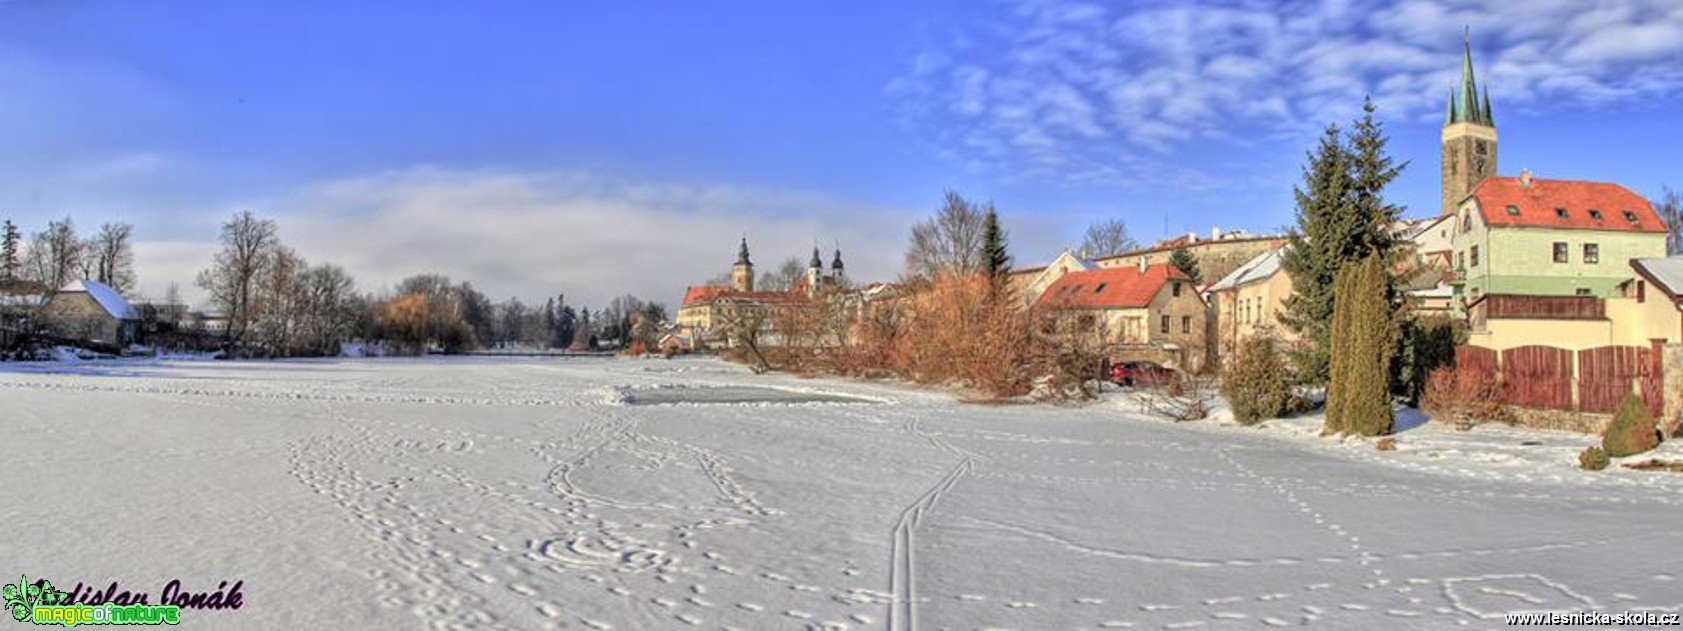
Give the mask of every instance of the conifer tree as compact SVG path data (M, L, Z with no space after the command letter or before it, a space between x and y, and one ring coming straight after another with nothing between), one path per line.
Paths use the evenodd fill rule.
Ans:
M1328 125L1303 169L1303 184L1294 189L1298 227L1289 237L1289 248L1283 252L1281 264L1292 277L1294 294L1286 300L1281 319L1283 324L1303 336L1308 343L1305 349L1295 354L1299 379L1307 383L1327 383L1331 391L1329 367L1333 337L1330 330L1334 318L1335 283L1339 284L1339 271L1348 256L1347 245L1352 239L1353 227L1347 215L1350 195L1349 166L1350 157L1341 140L1341 131L1337 125ZM1334 422L1333 403L1329 398L1329 424Z
M1350 351L1352 313L1350 303L1354 295L1353 286L1354 268L1347 267L1339 272L1331 294L1334 304L1330 325L1325 407L1323 434L1341 433L1344 428L1344 405L1347 388L1347 361Z
M998 215L990 204L985 214L983 234L983 262L984 270L997 284L1002 282L1009 272L1011 262L1005 233L999 224Z
M1396 164L1385 152L1388 139L1374 115L1375 107L1370 99L1364 102L1363 115L1345 135L1337 125L1329 125L1303 169L1303 184L1295 190L1298 226L1289 238L1289 249L1283 254L1282 265L1294 280L1294 295L1287 300L1282 322L1310 342L1296 357L1300 378L1307 383L1329 383L1332 339L1329 331L1335 304L1333 288L1341 269L1374 254L1380 256L1382 264L1390 262L1397 244L1392 228L1402 209L1384 200L1384 189L1407 164ZM1401 300L1388 264L1380 266L1388 309L1399 310ZM1392 331L1386 338L1395 341L1398 336ZM1387 317L1386 322L1401 322L1397 318Z
M1390 363L1394 352L1393 311L1386 296L1388 273L1378 253L1340 271L1335 315L1331 380L1328 390L1326 433L1371 436L1388 433L1392 423L1390 392Z
M17 226L8 219L4 221L3 229L0 233L0 279L10 280L16 278L19 267L19 249L21 241L21 234Z
M1194 284L1202 283L1201 273L1196 256L1184 247L1177 247L1171 254L1168 263L1180 270L1193 280Z

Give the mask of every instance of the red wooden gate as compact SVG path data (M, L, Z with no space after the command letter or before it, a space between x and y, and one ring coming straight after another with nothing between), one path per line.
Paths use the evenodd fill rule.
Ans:
M1568 350L1544 346L1523 346L1502 351L1500 370L1504 384L1505 402L1516 406L1553 409L1571 409L1573 389L1573 354Z
M1652 364L1649 349L1635 346L1606 346L1578 351L1578 383L1579 409L1586 412L1610 413L1616 410L1625 395L1642 390L1642 380L1650 374Z

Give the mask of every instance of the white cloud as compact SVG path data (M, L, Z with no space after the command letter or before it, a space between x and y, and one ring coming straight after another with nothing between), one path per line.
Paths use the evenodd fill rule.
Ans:
M962 47L940 47L920 54L907 72L887 86L909 128L963 162L1008 178L1156 187L1162 183L1129 170L1101 167L1139 159L1171 160L1182 142L1202 138L1311 137L1326 123L1351 119L1364 95L1372 95L1385 117L1424 120L1441 114L1446 91L1459 77L1462 27L1473 29L1475 61L1498 111L1530 111L1653 102L1683 94L1683 3L1672 0L1609 0L1590 5L1572 0L1538 0L1522 3L1493 0L1325 0L1289 3L1213 0L1171 4L1145 3L1098 6L1054 0L1005 2L1004 9L967 26Z
M534 172L416 168L320 183L280 197L238 205L279 223L281 240L312 262L331 262L347 268L364 291L381 291L413 273L436 272L470 282L496 301L513 295L529 302L565 292L569 303L597 308L614 296L628 292L676 307L684 287L729 270L739 239L746 232L757 264L769 268L789 256L806 257L816 242L827 261L838 243L851 275L862 280L891 280L900 269L903 241L911 222L925 212L894 211L797 191L618 180L581 172ZM208 266L217 247L213 231L200 240L140 241L135 249L144 293L161 297L169 282L179 282L185 295L197 299L202 293L190 286L197 271Z

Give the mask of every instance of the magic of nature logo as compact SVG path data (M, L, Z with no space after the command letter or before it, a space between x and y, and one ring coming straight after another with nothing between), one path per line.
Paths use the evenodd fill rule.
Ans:
M169 581L159 595L159 605L149 604L147 595L118 590L118 584L114 581L105 591L86 587L80 582L69 592L56 589L50 581L43 579L31 583L24 574L17 583L0 586L6 609L15 621L46 625L76 626L83 625L179 625L182 609L239 609L243 604L242 581L237 581L230 590L224 580L215 592L191 593L183 590L179 579Z

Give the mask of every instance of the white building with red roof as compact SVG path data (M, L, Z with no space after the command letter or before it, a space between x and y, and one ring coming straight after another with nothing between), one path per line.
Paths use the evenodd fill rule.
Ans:
M1468 307L1491 295L1608 297L1631 276L1630 259L1665 257L1666 228L1647 200L1626 188L1614 183L1536 178L1524 172L1518 177L1493 176L1483 179L1455 210L1452 244L1458 296Z
M1058 321L1074 330L1100 334L1108 345L1110 361L1152 360L1183 370L1199 370L1207 360L1207 307L1194 282L1180 270L1168 264L1144 264L1123 267L1073 269L1061 274L1033 299L1033 309L1055 315Z

